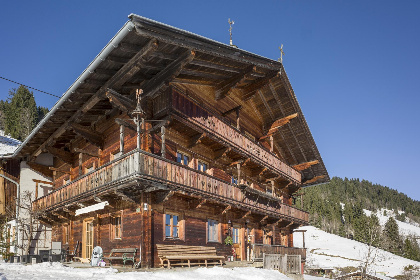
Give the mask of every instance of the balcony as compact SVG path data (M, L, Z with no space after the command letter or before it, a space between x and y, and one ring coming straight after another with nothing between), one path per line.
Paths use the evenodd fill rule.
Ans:
M158 116L163 114L160 112L166 112L170 111L178 121L200 132L206 133L207 136L224 145L231 148L236 152L246 158L248 158L263 168L266 168L275 174L293 182L297 185L301 184L302 178L301 173L291 167L274 154L270 152L238 130L214 115L212 115L208 109L198 105L185 96L175 91L171 91L171 103L168 102L163 105L160 103L154 105L154 110ZM169 108L164 106L171 106Z
M162 189L178 191L234 207L279 220L286 221L287 223L308 224L308 213L281 202L279 198L271 197L264 193L259 196L258 191L249 192L229 183L199 171L141 150L136 149L105 165L89 173L38 199L33 202L33 209L46 213L59 210L83 201L90 200L95 196L102 196L111 194L116 190L126 190L133 193L140 193L144 191L162 190Z

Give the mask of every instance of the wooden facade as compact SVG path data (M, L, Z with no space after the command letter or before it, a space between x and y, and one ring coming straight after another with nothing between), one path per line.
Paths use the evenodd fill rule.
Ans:
M301 187L330 180L281 63L131 14L130 20L117 35L118 44L110 43L104 50L112 49L89 72L83 83L76 81L77 87L64 96L61 102L25 142L18 153L31 161L42 153L51 153L54 157L54 166L35 166L53 179L53 191L35 201L32 205L41 221L53 225L53 241L60 241L73 252L77 244L82 244L77 254L88 259L94 246L101 246L106 254L115 248L139 248L142 266L152 267L160 264L155 244L214 246L218 254L227 257L233 255L240 260L252 258L255 249L259 252L273 245L277 251L304 254L293 246L292 232L297 227L308 224L308 213L292 205L292 197ZM223 241L231 235L234 245L229 246Z

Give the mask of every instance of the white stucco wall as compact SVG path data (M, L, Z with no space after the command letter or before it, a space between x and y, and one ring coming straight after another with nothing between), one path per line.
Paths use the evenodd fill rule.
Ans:
M21 168L20 172L21 198L23 198L24 193L27 191L31 192L32 200L36 200L35 195L36 183L33 181L34 179L44 181L51 182L52 178L47 177L40 173L30 168L26 161L22 161L20 166ZM51 226L46 225L39 222L36 227L37 230L34 235L36 239L32 242L31 247L30 254L38 254L38 250L46 250L51 248ZM36 158L35 163L36 163L48 166L53 166L53 156L45 153L40 155ZM48 193L52 189L52 185L39 183L38 186L38 198ZM22 231L20 231L19 235L19 244L24 244L21 242L28 242L28 237L24 235ZM28 212L21 208L20 215L21 219L28 219ZM24 254L24 250L20 249L17 251L20 255Z

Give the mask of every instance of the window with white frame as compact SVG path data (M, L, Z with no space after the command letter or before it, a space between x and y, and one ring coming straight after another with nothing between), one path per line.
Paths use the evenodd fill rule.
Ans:
M211 242L219 242L219 224L217 221L209 219L208 222L208 241Z

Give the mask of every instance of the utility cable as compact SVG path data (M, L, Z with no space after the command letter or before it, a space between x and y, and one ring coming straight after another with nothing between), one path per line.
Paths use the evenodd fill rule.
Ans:
M5 78L1 76L0 75L0 79L2 79L16 84L24 86L28 88L45 94L58 98L60 98L60 96L55 95L38 89L31 87L15 81Z

